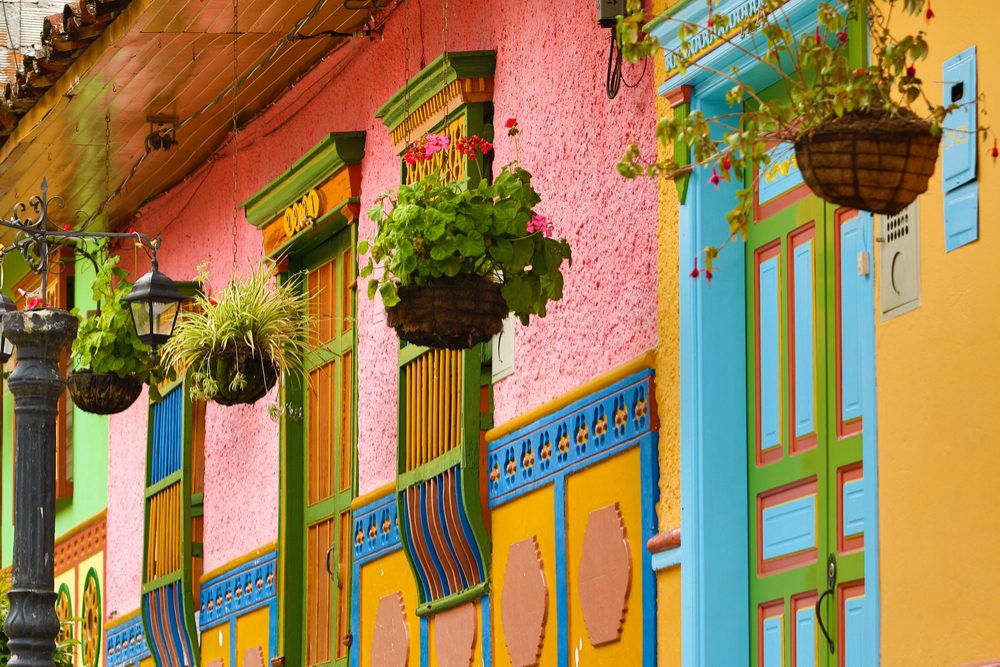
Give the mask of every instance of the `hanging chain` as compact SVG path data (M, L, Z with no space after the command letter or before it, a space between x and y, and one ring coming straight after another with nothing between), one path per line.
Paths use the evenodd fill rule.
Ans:
M104 164L104 195L106 199L110 193L110 163L111 141L111 116L108 109L105 114L105 141Z
M237 268L238 246L237 242L238 208L238 140L237 136L238 126L237 112L238 108L238 0L233 0L233 58L232 65L233 81L232 116L232 207L232 271L234 275Z

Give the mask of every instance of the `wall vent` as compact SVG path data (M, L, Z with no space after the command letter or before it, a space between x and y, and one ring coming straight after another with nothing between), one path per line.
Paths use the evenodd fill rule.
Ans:
M917 308L920 304L920 272L919 207L916 201L899 213L891 216L879 216L880 226L879 240L881 245L880 260L880 306L883 321L887 320Z

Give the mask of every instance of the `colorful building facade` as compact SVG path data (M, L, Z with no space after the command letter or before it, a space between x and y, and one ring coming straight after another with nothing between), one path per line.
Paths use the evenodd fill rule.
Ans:
M537 2L343 3L343 8L292 2L283 13L249 0L176 11L156 2L123 4L72 65L75 85L57 78L20 110L0 155L12 189L33 187L48 132L66 130L69 154L103 175L87 182L71 162L52 162L48 186L105 209L100 225L162 237L161 269L212 294L265 258L277 261L285 279L298 275L314 296L309 313L317 324L305 372L250 407L197 402L183 376L118 415L96 418L68 405L63 409L55 570L61 612L83 642L78 665L216 667L383 665L971 665L998 658L990 473L998 466L982 421L992 403L989 286L990 231L970 224L969 192L982 212L991 211L991 160L952 141L927 194L902 218L889 220L828 205L812 196L788 159L760 179L751 234L719 255L712 284L687 277L699 251L718 242L737 186L695 172L685 186L620 178L613 168L630 140L653 153L657 117L692 110L724 110L731 82L704 69L674 67L678 21L705 26L710 12L741 14L761 7L755 0L655 2L650 30L665 48L647 66L626 64L626 86L613 101L606 93L609 36L590 7ZM375 233L367 212L380 194L423 175L402 158L409 143L427 132L492 137L495 153L475 164L486 175L515 158L532 170L545 214L574 249L562 299L527 327L512 323L491 342L462 352L402 345L357 275L359 242ZM944 8L925 26L933 55L922 67L941 74L942 95L1000 84L983 67L993 46L973 17L994 11L981 2ZM4 394L1 551L10 564L14 452L12 400ZM92 267L67 253L50 303L87 310ZM702 64L768 83L749 55L704 32ZM782 7L796 33L815 30L816 0L790 0ZM177 132L176 153L129 144L167 128ZM148 270L148 259L125 243L116 248L134 278ZM10 263L6 280L30 292L32 275ZM49 36L81 28L79 6ZM470 162L429 164L463 178ZM503 131L508 117L519 121L519 149ZM78 94L102 113L79 112ZM244 75L235 103L226 89ZM852 56L864 61L860 33Z

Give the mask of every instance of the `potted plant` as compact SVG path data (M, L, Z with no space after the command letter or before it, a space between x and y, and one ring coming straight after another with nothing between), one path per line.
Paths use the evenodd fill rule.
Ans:
M302 372L309 328L305 312L308 298L297 279L278 281L276 264L265 260L244 279L233 278L216 299L201 293L194 298L194 308L180 315L173 334L162 350L163 363L167 368L184 369L190 374L192 398L213 401L222 405L251 404L263 397L275 384L280 375Z
M914 35L895 36L889 26L893 10L934 18L928 0L834 0L818 5L816 30L804 35L792 33L782 8L783 0L764 0L760 10L737 19L713 11L713 0L707 0L709 11L707 25L697 25L668 16L658 20L677 21L680 48L672 53L680 70L700 67L699 37L707 30L713 39L725 41L774 72L786 94L774 100L749 84L735 71L710 71L732 82L727 98L733 113L710 117L697 110L661 119L656 132L661 144L689 146L689 162L672 156L647 160L633 143L617 168L624 177L687 178L696 167L711 167L710 184L738 177L746 186L738 191L736 206L728 214L730 238L745 232L753 211L754 193L753 181L772 161L775 144L792 144L802 177L815 194L834 204L885 214L896 214L927 189L938 155L943 123L956 104L939 104L929 99L915 64L927 57L928 47L923 30ZM641 2L629 0L627 16L619 17L617 30L625 56L633 60L652 55L659 46L644 30ZM871 56L866 67L847 47L852 34L866 41ZM718 247L705 249L709 272ZM987 130L975 127L969 130L974 137Z
M120 257L111 255L99 265L92 286L93 297L97 303L96 313L82 317L71 350L71 359L74 370L67 376L67 386L74 403L84 411L96 414L115 414L123 411L133 404L141 392L142 383L148 379L150 366L149 348L140 341L134 328L128 306L122 299L130 292L132 284L126 279L128 272L118 267Z
M451 180L440 167L421 180L381 195L367 214L378 225L373 240L359 243L359 254L370 254L359 275L369 277L377 265L383 272L367 284L370 299L379 291L386 307L387 321L404 341L431 347L462 349L490 339L501 330L503 319L512 311L527 325L530 315L545 316L548 302L563 298L562 262L571 260L571 250L565 239L552 239L552 224L534 209L542 199L532 186L532 174L515 161L503 166L491 183L487 178ZM477 136L463 138L452 144L448 137L430 134L409 147L404 159L411 165L456 151L478 169L480 157L492 152L492 143ZM507 120L507 131L516 143L519 130L515 119Z

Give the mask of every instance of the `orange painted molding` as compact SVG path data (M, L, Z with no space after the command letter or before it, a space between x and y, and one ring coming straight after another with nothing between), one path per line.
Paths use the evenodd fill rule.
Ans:
M653 554L660 553L681 547L681 532L680 528L675 528L670 530L656 534L649 539L646 544L647 550Z
M203 573L199 580L201 584L209 581L271 552L276 550L278 545L275 541L271 543L261 546L244 555L215 568L209 572Z
M683 104L689 103L693 94L693 87L689 85L682 85L667 92L664 96L672 108L675 108Z
M366 506L391 494L395 493L396 489L395 481L375 489L367 493L357 497L351 501L350 507L352 511L357 510Z
M493 442L551 414L617 381L644 369L655 368L656 350L648 350L637 357L598 376L576 388L486 432L485 436L486 442ZM653 420L654 430L658 427Z
M107 528L106 523L106 510L103 511L80 524L61 536L55 543L54 558L54 571L60 573L71 567L75 567L88 558L104 550L106 545Z
M106 520L107 510L105 509L88 519L82 522L68 531L64 533L55 540L55 546L57 547L70 540L94 525Z

